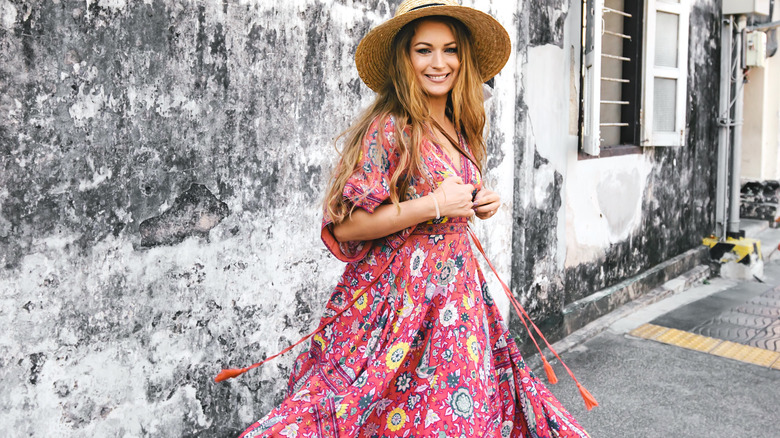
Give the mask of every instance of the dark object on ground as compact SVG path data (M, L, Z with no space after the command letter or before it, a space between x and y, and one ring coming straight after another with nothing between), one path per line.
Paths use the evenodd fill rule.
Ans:
M773 227L778 227L776 222L780 216L780 183L776 180L767 180L765 181L749 181L743 184L741 188L740 217L765 220L769 221Z

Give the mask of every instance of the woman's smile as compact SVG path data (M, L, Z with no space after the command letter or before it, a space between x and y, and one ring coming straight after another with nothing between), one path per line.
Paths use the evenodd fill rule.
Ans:
M434 82L443 82L448 76L449 78L449 72L448 74L440 75L426 75L427 78Z
M410 59L418 82L428 96L432 98L446 98L455 85L460 67L460 62L456 40L452 30L446 23L430 20L419 22L416 28L414 35L410 43Z

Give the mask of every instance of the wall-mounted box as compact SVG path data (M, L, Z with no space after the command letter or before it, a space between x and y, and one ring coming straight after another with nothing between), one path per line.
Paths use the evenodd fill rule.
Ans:
M770 7L769 9L770 0L723 0L722 6L724 15L731 15L754 14L768 16Z
M759 31L747 33L746 38L745 54L746 66L760 67L764 67L766 56L766 47L767 37L766 33Z

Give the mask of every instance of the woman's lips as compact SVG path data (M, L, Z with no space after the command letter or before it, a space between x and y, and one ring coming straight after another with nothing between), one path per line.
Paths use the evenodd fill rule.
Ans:
M428 79L432 81L437 83L446 81L450 74L448 72L447 74L435 75L431 75L429 74L425 75Z

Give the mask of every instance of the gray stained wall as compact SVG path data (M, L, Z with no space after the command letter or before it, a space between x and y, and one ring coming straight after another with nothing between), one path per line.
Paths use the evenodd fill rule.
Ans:
M567 304L620 281L700 244L703 237L712 233L714 229L715 191L717 162L720 49L720 4L716 2L694 2L690 17L689 66L687 109L686 147L668 147L646 148L642 151L654 164L646 182L646 186L641 196L643 213L640 230L624 241L613 245L606 252L600 263L579 265L565 270L565 300Z
M272 6L266 2L86 1L0 1L0 352L0 425L20 436L234 436L282 399L293 353L230 383L215 384L212 379L221 366L247 365L281 349L314 327L342 267L319 243L320 194L334 159L332 139L372 97L356 76L352 55L359 38L374 24L391 15L399 1L300 1ZM513 148L516 180L534 180L534 172L550 172L543 202L524 202L530 189L517 183L514 187L511 267L513 289L525 298L536 296L529 308L540 319L554 320L563 305L634 274L697 244L699 237L710 232L715 163L717 88L718 5L702 2L693 9L691 52L688 147L646 150L656 163L644 196L642 230L609 250L602 261L561 269L558 222L564 177L525 136L529 123L523 90L518 87L513 108L492 107L491 120L498 120L506 110L514 112L514 125L494 125L489 145L494 164L504 159L505 143ZM514 11L513 47L521 65L530 46L561 45L570 4L552 0L526 3ZM552 279L541 292L533 278L541 272ZM512 2L482 2L504 11Z
M530 203L522 201L532 189L523 188L519 181L536 181L538 172L550 172L548 162L536 144L528 145L525 126L531 124L523 94L519 95L516 110L517 128L514 140L518 167L534 175L520 176L515 180L513 227L512 289L524 297L546 296L546 300L539 300L530 312L552 342L562 337L562 310L564 306L640 273L645 270L701 244L701 238L713 233L717 159L720 50L720 3L713 1L693 1L690 18L689 65L687 112L687 135L685 147L644 148L642 152L649 163L651 170L639 195L641 206L641 223L627 239L611 244L593 261L564 266L555 260L560 256L558 215L562 205L563 176L560 169L554 169L551 177L540 178L549 182L543 202ZM552 1L527 4L526 12L519 17L518 39L529 43L516 47L520 54L537 45L548 44L562 46L565 18L567 12L566 3ZM521 322L512 314L509 325L524 341L528 340ZM577 196L596 196L611 192L600 186L597 193L579 192ZM532 353L536 351L531 342L523 342L523 352ZM612 187L613 196L633 192ZM551 281L539 282L534 280L544 275ZM617 183L624 185L633 183L632 178ZM532 161L532 165L522 166L522 160Z

